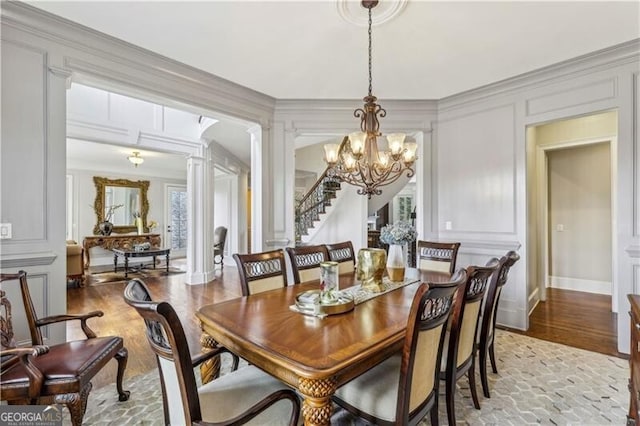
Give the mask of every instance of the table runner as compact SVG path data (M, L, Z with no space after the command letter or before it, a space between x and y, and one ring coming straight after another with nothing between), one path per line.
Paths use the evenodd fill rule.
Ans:
M340 290L340 293L348 294L353 298L355 305L359 304L397 289L420 281L420 279L416 277L405 277L403 282L391 282L388 277L384 276L382 285L383 291L379 292L372 292L362 288L360 283L359 284ZM288 307L292 310L307 315L315 316L319 318L323 318L327 316L327 314L312 314L308 312L301 312L295 304Z

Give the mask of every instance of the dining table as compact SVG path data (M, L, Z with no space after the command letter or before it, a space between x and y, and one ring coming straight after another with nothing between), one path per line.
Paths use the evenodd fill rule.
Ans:
M302 415L305 425L329 425L332 413L332 397L336 389L401 350L406 331L407 321L414 294L421 282L435 284L450 281L450 275L446 273L407 268L405 276L406 284L357 304L348 312L320 317L300 313L294 309L297 295L309 290L318 290L319 279L217 303L202 306L196 313L204 333L220 345L297 390L303 396ZM339 276L339 285L341 290L358 284L354 273Z

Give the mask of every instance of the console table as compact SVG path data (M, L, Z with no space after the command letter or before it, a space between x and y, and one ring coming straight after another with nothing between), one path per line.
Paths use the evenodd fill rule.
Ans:
M100 247L107 250L117 249L132 250L134 244L139 244L149 242L152 247L160 247L161 239L159 234L124 234L120 235L108 235L110 236L98 235L88 236L83 239L84 254L85 260L84 266L86 270L90 264L90 248L95 247Z

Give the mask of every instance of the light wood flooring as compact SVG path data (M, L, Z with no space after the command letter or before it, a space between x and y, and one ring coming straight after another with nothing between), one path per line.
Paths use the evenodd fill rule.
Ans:
M522 334L596 352L618 356L616 340L616 317L610 311L610 297L549 288L547 301L538 305L530 317L530 329ZM67 293L68 313L81 313L99 309L105 313L103 317L90 320L90 325L98 335L122 335L130 355L124 379L142 374L156 368L156 362L146 340L143 321L135 311L124 302L122 295L126 282L92 285L90 277L85 288L68 288ZM172 304L182 319L192 354L200 352L200 328L194 313L201 305L219 302L241 296L237 270L231 266L225 266L222 272L218 270L215 280L207 284L195 285L184 284L184 274L145 279L154 300L165 300ZM94 389L115 381L116 364L113 360L93 381ZM69 340L80 338L84 336L78 325L72 322L67 330Z

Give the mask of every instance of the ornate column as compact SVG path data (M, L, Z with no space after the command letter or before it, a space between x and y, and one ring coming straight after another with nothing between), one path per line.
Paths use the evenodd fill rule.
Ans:
M213 273L212 240L213 184L211 168L202 156L191 155L187 160L187 191L188 217L187 236L188 240L187 251L187 269L184 281L188 284L202 284L214 279Z

